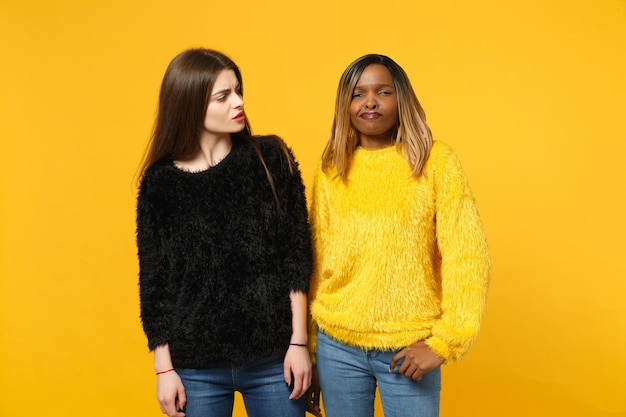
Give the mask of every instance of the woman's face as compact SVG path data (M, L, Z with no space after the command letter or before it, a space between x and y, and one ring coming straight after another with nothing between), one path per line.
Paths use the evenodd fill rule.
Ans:
M215 138L239 132L245 127L245 115L243 109L244 104L241 95L241 88L234 71L230 69L226 69L221 71L216 78L213 88L210 95L204 121L202 136Z
M350 107L351 123L358 133L360 145L365 148L378 148L388 146L392 144L399 118L397 94L392 76L385 66L378 64L371 64L365 68L356 85L352 97Z

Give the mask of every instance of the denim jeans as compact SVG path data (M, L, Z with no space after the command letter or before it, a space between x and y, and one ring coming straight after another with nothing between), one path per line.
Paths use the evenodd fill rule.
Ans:
M343 344L319 331L316 354L317 360L317 369L320 382L325 417L374 417L374 402L377 385L380 395L385 417L439 417L439 409L441 385L441 373L439 368L425 374L420 381L414 381L396 372L388 373L391 360L397 351L364 350Z
M274 358L251 361L240 366L228 365L218 365L205 369L176 369L183 382L187 399L186 410L186 417L232 417L235 390L241 392L248 417L305 417L305 395L297 400L289 400L290 391L285 382L283 370L283 360Z

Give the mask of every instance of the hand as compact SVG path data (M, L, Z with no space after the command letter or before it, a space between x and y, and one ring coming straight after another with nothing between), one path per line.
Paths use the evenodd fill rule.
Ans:
M174 370L157 376L157 397L162 413L170 417L184 417L185 414L182 410L186 403L186 397L184 387L180 378Z
M319 379L316 367L314 366L312 369L312 373L311 384L309 388L306 393L306 411L312 414L317 417L323 417L321 412L320 403L320 388Z
M304 395L311 384L312 368L310 357L307 347L297 346L290 346L285 356L284 363L284 377L287 384L293 388L289 399L297 399Z
M395 355L392 359L389 370L390 373L394 372L395 367L397 362L404 358L404 362L398 367L398 372L408 378L415 380L421 380L423 375L430 371L439 367L443 363L443 359L435 353L422 341L413 344L403 349Z

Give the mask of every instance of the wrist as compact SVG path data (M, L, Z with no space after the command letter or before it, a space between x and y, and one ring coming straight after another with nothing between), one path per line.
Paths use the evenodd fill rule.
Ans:
M307 345L308 343L308 335L306 334L295 334L295 333L291 335L290 344L302 344Z
M174 368L171 358L168 343L163 344L159 345L154 349L154 369L158 376L160 372L172 369Z

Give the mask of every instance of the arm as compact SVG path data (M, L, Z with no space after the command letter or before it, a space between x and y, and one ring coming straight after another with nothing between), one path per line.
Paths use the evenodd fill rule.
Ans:
M290 150L288 150L288 156L292 160L293 172L289 171L287 162L283 160L287 156L281 153L281 160L274 170L278 177L276 181L280 203L281 232L280 236L283 272L289 281L288 283L292 291L300 291L306 294L308 291L312 268L312 260L311 237L304 186L298 164Z
M289 347L284 360L284 375L286 383L293 387L290 399L300 398L307 390L311 382L311 363L307 345L307 294L312 265L311 241L304 188L298 165L291 151L287 147L287 154L279 150L280 157L272 167L280 203L279 214L281 221L280 234L279 238L282 263L282 274L286 277L288 286L290 290L290 300L292 320L292 334ZM291 159L292 171L288 168L289 164L286 158Z
M162 413L166 414L171 417L182 417L185 415L182 411L186 403L185 391L181 379L173 368L168 344L158 345L154 350L154 364L157 375L157 397Z
M485 302L490 264L484 231L472 196L459 161L449 148L443 147L437 154L433 153L435 170L426 174L435 178L436 200L437 211L436 216L437 245L442 258L441 273L441 303L442 315L433 327L431 337L424 341L419 341L403 349L392 358L389 371L393 372L398 361L405 360L398 368L398 372L411 379L420 380L424 374L438 367L445 361L453 362L462 358L468 351L477 334Z
M312 302L316 294L322 261L322 252L321 250L324 246L324 241L328 227L328 209L326 197L326 192L321 163L319 163L314 176L311 205L309 217L311 225L312 235L313 257L313 271L310 283L309 298L309 302ZM307 392L307 412L308 412L318 417L322 417L320 402L320 387L316 367L313 365L313 370L310 389ZM310 355L314 365L316 361L316 353L317 335L318 327L312 318L309 311L308 318L309 345Z
M310 304L314 303L323 265L323 250L327 237L329 223L329 219L325 175L322 170L320 161L315 171L311 197L311 204L309 216L310 220L312 235L313 261L313 271L310 282L309 299ZM309 314L309 342L312 361L315 365L316 359L315 355L318 329L317 325Z
M151 183L151 175L148 171L144 177L139 192L137 206L137 241L140 269L139 278L140 300L142 324L148 340L148 346L154 353L154 364L157 375L157 397L162 412L171 417L183 417L184 413L177 411L184 407L186 399L182 382L173 367L167 340L173 297L171 293L171 285L167 285L166 279L168 266L167 259L160 237L160 224L157 213L158 204L155 200L155 195Z
M284 377L288 385L293 386L292 392L289 398L294 399L300 398L307 390L311 383L311 363L307 346L307 297L305 293L297 291L291 291L290 296L292 315L292 326L293 330L289 348L284 359Z
M143 328L148 340L148 348L153 351L157 346L168 342L168 335L174 300L174 286L168 280L169 273L168 252L163 241L164 226L159 214L163 204L153 183L154 177L153 172L149 170L144 177L138 194L136 219L137 227L137 242L139 265L139 284L141 317Z
M447 362L453 362L462 359L468 352L478 333L486 301L491 263L484 229L470 189L458 158L448 149L441 157L441 161L438 166L439 172L435 173L437 200L436 224L437 228L437 243L441 256L441 317L432 328L432 336L425 341L426 345Z

